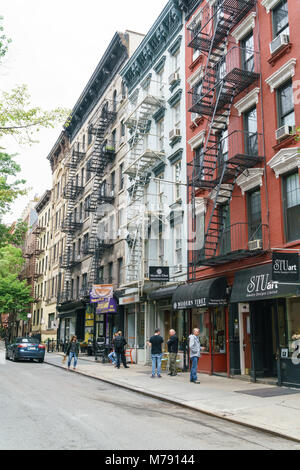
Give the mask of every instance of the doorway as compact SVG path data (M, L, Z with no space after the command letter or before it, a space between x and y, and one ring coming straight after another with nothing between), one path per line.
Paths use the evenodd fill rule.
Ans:
M244 366L244 371L245 375L250 375L251 369L251 364L252 360L251 355L251 333L250 312L247 312L242 314L243 328L243 344Z

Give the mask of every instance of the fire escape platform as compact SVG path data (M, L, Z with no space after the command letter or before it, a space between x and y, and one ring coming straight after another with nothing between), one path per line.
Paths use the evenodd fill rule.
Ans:
M165 100L154 96L149 94L142 99L128 117L124 123L128 128L136 127L138 122L139 121L144 120L146 125L150 117L149 114L151 115L154 111L154 109L162 106L165 104ZM135 115L140 109L141 115L139 118Z
M262 249L254 250L248 250L244 249L246 250L241 250L233 251L227 254L216 256L211 258L207 258L201 259L200 257L197 261L197 266L211 266L211 267L220 265L225 264L229 262L239 261L250 257L254 257L262 255L266 253L266 250Z
M130 163L124 171L124 173L130 176L136 178L137 174L141 175L145 175L159 160L164 162L164 158L165 154L164 152L156 152L150 149L148 149L134 160L134 161Z

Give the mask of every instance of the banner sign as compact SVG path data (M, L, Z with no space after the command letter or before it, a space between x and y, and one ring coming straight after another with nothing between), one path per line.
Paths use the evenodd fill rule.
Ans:
M138 303L140 299L138 294L133 294L133 295L120 298L119 299L119 305L124 306L129 305L134 303Z
M96 313L99 314L109 313L113 314L117 313L117 308L118 308L116 300L113 298L109 298L111 299L102 299L100 302L99 301L96 309Z
M169 282L170 278L170 272L169 267L149 267L149 278L151 282Z
M109 299L113 297L113 286L111 285L93 285L92 289L90 293L90 303L98 303L100 300L105 299Z
M277 282L288 283L299 282L299 258L298 253L287 253L273 252L272 273L272 280Z

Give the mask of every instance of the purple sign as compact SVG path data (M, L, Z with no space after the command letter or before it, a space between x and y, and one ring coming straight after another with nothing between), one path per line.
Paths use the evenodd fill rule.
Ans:
M99 301L97 306L96 313L99 314L109 313L113 314L117 313L117 303L115 299L113 298L109 298L111 299L103 299Z

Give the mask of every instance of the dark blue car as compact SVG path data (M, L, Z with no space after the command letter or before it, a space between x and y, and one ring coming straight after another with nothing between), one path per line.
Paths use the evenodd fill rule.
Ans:
M19 360L28 360L32 361L34 360L38 360L38 362L43 363L45 355L45 345L40 343L39 339L27 337L29 338L17 338L10 343L6 347L6 359L14 360L12 361L16 362Z

